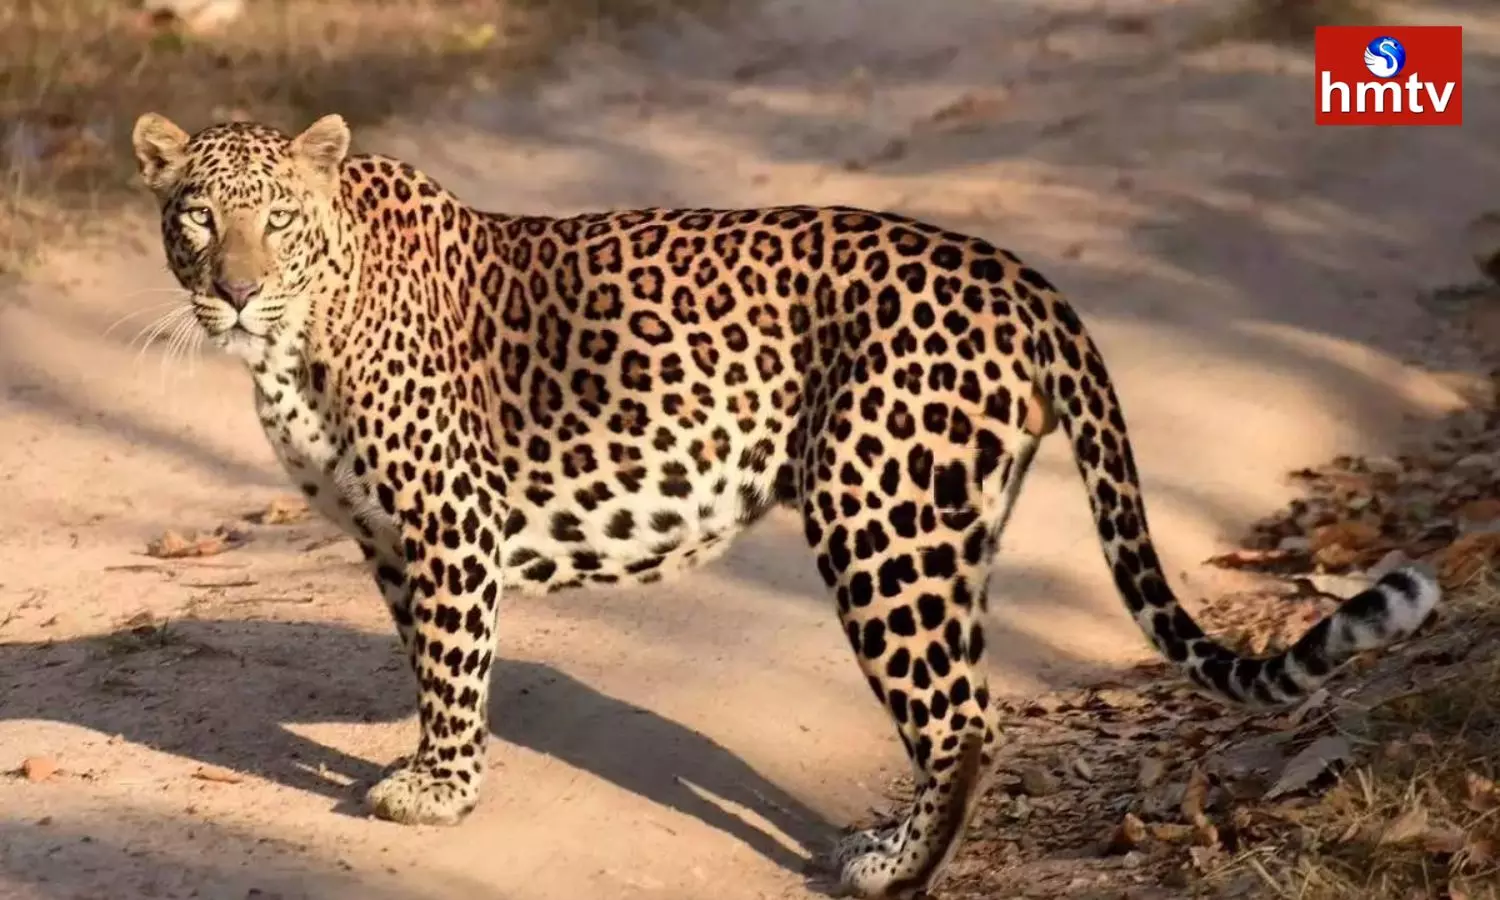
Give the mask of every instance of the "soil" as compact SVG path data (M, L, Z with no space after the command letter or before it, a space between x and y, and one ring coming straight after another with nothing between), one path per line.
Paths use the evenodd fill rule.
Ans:
M412 683L352 545L318 521L298 517L250 407L248 381L233 360L131 340L177 301L143 195L138 217L104 238L53 248L38 271L0 291L0 769L0 893L5 898L726 898L806 897L802 863L844 824L887 806L886 784L906 767L896 737L856 671L794 519L774 515L719 563L682 581L633 590L588 590L510 604L503 615L490 778L482 805L460 828L405 828L365 817L358 796L415 738ZM1461 129L1314 129L1309 49L1209 39L1223 4L1209 0L1016 3L774 0L712 24L650 28L624 43L583 43L524 86L491 91L483 83L355 136L358 147L405 157L480 207L546 213L625 205L839 203L898 210L1010 246L1071 294L1101 345L1127 409L1158 545L1188 599L1221 594L1233 579L1203 563L1293 494L1282 474L1342 453L1388 452L1411 425L1458 407L1468 383L1460 364L1439 354L1421 291L1474 276L1463 225L1492 205L1500 107L1480 102L1500 79L1500 13L1480 3L1422 3L1390 20L1465 24L1467 120ZM1082 684L1149 658L1104 570L1065 440L1042 450L996 565L990 634L995 694L1014 699Z

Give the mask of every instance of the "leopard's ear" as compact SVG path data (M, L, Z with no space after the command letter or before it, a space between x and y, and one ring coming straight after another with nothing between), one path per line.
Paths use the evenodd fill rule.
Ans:
M164 116L152 112L141 115L134 126L132 139L141 177L148 187L159 196L168 192L175 183L186 157L186 147L190 138L188 134Z
M349 127L339 114L331 114L318 119L292 141L291 147L293 155L307 163L318 174L332 178L338 177L340 166L347 154L351 139Z

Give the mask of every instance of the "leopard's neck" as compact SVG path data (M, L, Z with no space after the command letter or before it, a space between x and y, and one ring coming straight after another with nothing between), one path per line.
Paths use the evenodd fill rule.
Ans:
M351 311L358 306L363 251L358 220L347 201L339 205L330 235L328 251L309 275L306 303L288 309L288 315L260 358L251 368L257 414L275 451L289 470L299 468L328 468L346 451L339 388L348 378L337 361L342 358L352 334Z

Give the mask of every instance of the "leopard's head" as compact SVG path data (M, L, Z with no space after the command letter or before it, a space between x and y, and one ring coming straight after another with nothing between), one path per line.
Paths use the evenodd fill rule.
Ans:
M339 115L324 116L294 138L262 125L239 122L214 125L191 136L160 114L146 113L134 125L133 144L142 179L159 200L164 246L171 270L189 294L194 316L215 343L251 363L263 358L270 347L302 326L319 290L329 255L340 249L340 176L351 135Z

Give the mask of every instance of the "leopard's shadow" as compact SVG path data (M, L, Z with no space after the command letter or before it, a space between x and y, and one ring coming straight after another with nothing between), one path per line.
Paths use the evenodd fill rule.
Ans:
M211 765L230 768L334 799L337 812L363 816L359 801L364 787L381 777L383 764L329 747L295 733L284 724L389 722L413 716L415 691L392 638L327 624L183 619L161 634L121 633L72 641L0 644L0 721L42 719L77 725ZM532 662L500 661L496 666L491 713L492 730L499 740L559 759L651 801L692 816L739 839L780 866L801 872L806 862L775 837L694 791L689 785L750 810L810 851L823 847L835 832L822 818L711 738L641 707L607 695L551 667Z

